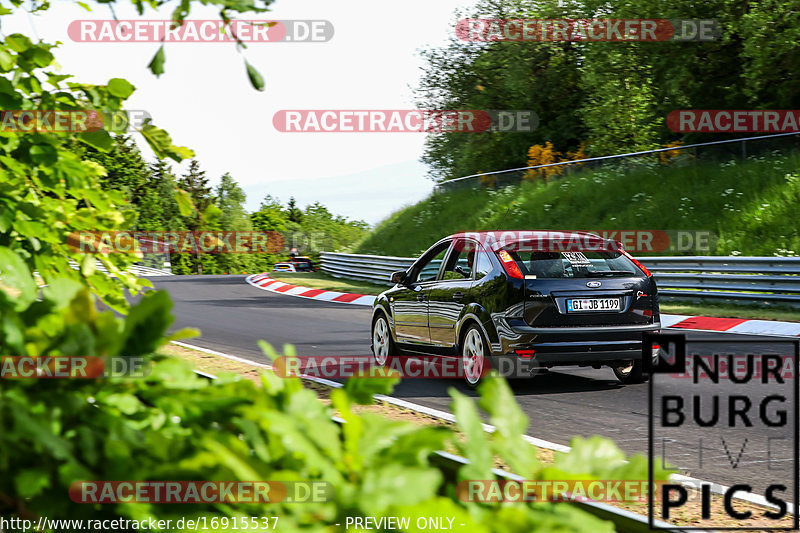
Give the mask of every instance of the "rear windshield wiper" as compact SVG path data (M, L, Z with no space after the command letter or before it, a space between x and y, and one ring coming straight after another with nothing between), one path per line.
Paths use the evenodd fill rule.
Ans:
M591 271L586 273L585 277L591 277L614 276L635 276L635 273L630 271L614 270L608 270L604 271Z

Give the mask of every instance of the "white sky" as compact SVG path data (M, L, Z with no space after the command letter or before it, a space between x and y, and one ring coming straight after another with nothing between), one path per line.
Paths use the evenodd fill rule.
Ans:
M418 84L423 63L417 52L429 45L443 45L453 30L456 9L469 7L475 0L408 0L392 4L370 0L277 0L269 13L249 18L300 19L326 19L334 25L335 35L328 43L250 43L244 55L262 74L267 84L264 93L254 90L247 79L243 59L232 43L166 43L166 73L157 79L146 67L160 44L156 43L81 43L71 41L66 29L75 19L111 19L109 8L91 2L91 14L73 2L56 1L43 15L3 17L2 34L19 32L51 42L61 41L63 45L53 52L64 73L75 74L74 81L103 84L113 77L125 78L138 88L124 107L149 111L154 124L169 131L176 145L191 147L214 184L228 170L248 194L247 208L254 211L266 193L285 201L293 194L301 205L318 200L336 213L375 223L404 205L415 203L430 192L433 183L425 177L426 167L420 163L425 133L280 133L272 127L272 114L282 109L413 109L412 90ZM218 19L215 9L194 5L190 19ZM138 18L133 8L124 2L115 8L118 19ZM156 13L150 9L142 19L169 19L174 3ZM148 157L152 156L141 137L136 140Z

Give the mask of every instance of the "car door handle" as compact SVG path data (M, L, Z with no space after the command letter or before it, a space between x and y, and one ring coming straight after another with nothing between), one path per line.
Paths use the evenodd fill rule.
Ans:
M417 299L418 303L419 302L425 301L426 297L426 295L424 294L418 294L416 299Z
M458 301L462 300L464 296L463 293L459 292L457 292L452 295L453 300Z

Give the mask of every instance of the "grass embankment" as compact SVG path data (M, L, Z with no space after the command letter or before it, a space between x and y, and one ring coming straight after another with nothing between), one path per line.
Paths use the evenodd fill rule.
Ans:
M756 256L791 255L800 251L800 227L797 223L797 212L800 205L800 154L789 156L778 156L721 164L700 163L673 167L634 168L627 173L611 170L587 170L549 183L531 181L501 189L467 189L433 195L419 203L396 212L380 224L356 249L355 253L403 256L415 256L441 237L457 232L508 229L604 230L658 229L663 230L708 230L720 237L711 255L739 254ZM687 255L702 255L690 251Z

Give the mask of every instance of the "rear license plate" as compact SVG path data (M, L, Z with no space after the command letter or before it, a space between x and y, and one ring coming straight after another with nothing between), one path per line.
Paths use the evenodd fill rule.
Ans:
M590 312L595 311L599 312L606 311L619 311L621 308L621 303L620 298L587 298L583 299L566 299L567 308L567 312Z

